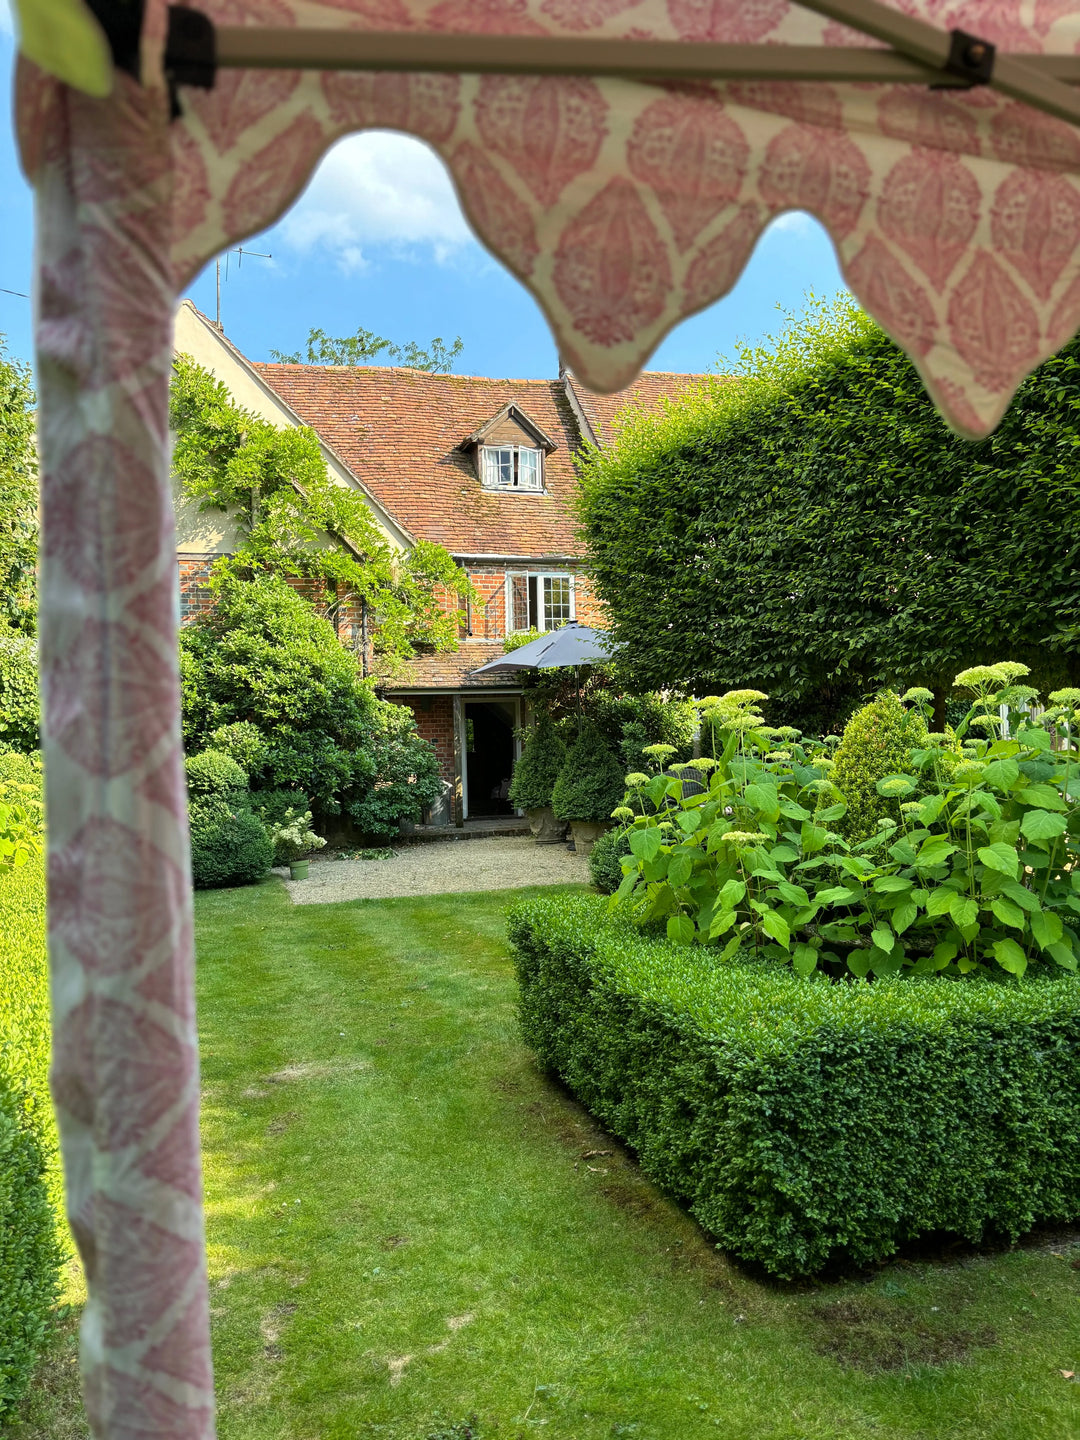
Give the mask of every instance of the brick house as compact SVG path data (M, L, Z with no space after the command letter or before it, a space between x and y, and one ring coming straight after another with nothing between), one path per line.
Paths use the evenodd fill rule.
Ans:
M615 415L631 403L653 407L701 377L645 372L629 389L609 397L589 392L567 371L550 380L518 380L435 374L393 367L343 367L249 362L189 300L177 313L175 345L226 384L237 403L280 426L307 425L317 434L332 478L363 493L381 531L394 548L405 551L421 538L442 544L468 574L480 600L459 608L459 651L419 654L404 673L382 678L380 693L413 709L420 733L435 746L445 787L444 802L430 818L437 824L512 812L506 795L523 717L522 689L504 679L474 676L479 665L502 653L508 632L554 628L568 620L601 625L572 511L576 450L610 440ZM182 621L191 618L209 603L204 584L212 562L237 543L225 517L199 512L177 500L178 558ZM366 664L372 664L367 634L358 637L356 617L345 618Z

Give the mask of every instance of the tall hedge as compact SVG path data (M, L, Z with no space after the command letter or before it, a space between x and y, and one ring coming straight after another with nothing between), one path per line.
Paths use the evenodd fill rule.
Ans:
M617 443L585 457L580 505L597 586L637 686L682 686L700 693L750 686L768 692L787 719L809 728L843 719L863 697L884 685L945 687L960 668L1004 657L1031 664L1034 684L1046 689L1080 679L1080 466L1080 341L1074 340L1024 382L996 434L975 445L952 434L934 410L909 359L854 305L814 311L769 349L743 351L733 379L714 379L657 414L628 411Z
M780 1276L810 1274L841 1258L865 1265L889 1256L903 1240L942 1230L977 1240L990 1232L1015 1238L1039 1222L1069 1222L1080 1216L1080 980L1074 974L998 982L908 978L837 984L822 977L807 980L768 962L720 965L706 949L644 939L627 924L609 917L606 900L562 897L525 903L511 912L510 927L521 991L520 1012L525 1041L604 1124L634 1147L647 1174L682 1202L726 1248Z

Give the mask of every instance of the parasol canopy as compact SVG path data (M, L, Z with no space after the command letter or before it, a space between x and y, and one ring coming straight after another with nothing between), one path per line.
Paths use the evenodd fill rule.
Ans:
M505 655L497 657L474 670L472 675L511 675L526 669L546 669L608 663L613 657L613 647L605 632L572 622L552 632L546 633Z
M810 211L828 228L851 291L909 354L949 423L972 438L994 428L1021 378L1074 334L1080 317L1080 0L891 0L249 0L205 0L195 9L153 0L19 0L25 51L18 74L17 119L24 168L36 190L36 330L42 496L40 644L50 848L50 958L54 1014L53 1092L60 1126L69 1214L89 1280L81 1347L87 1409L96 1436L148 1440L210 1440L214 1429L198 1142L198 1068L192 980L192 926L176 644L178 606L167 431L173 309L180 290L212 255L268 226L299 194L320 157L340 135L377 126L421 137L446 161L474 230L544 307L562 353L589 387L608 392L626 385L669 329L730 290L768 221L790 208Z

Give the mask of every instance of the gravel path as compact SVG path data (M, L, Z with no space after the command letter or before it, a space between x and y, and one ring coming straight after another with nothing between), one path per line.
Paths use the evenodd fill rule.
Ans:
M311 860L308 879L291 882L287 870L278 870L294 903L309 904L406 896L507 889L541 885L589 882L588 858L570 852L562 845L538 845L529 837L450 841L416 844L400 848L390 860Z

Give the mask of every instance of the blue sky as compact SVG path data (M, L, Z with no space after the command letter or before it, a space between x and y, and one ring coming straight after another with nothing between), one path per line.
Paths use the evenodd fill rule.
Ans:
M252 249L271 253L272 260L246 259L239 270L232 255L222 287L222 316L227 334L253 359L268 359L270 349L301 349L310 328L319 327L334 335L351 333L361 326L399 342L462 337L465 347L456 367L462 373L523 377L554 376L557 363L552 337L533 299L471 236L440 160L421 143L399 134L376 132L343 140L329 153L304 194L281 223L249 242ZM801 312L807 292L828 296L843 287L830 239L812 217L794 214L781 217L763 236L740 281L728 297L677 327L648 362L648 369L709 370L742 339L756 340L776 332L784 312ZM31 194L18 169L11 123L12 26L6 0L0 0L0 82L7 119L0 133L0 288L28 293L30 289L33 238ZM0 290L0 326L12 355L31 359L30 304ZM188 291L203 311L214 313L213 262Z

